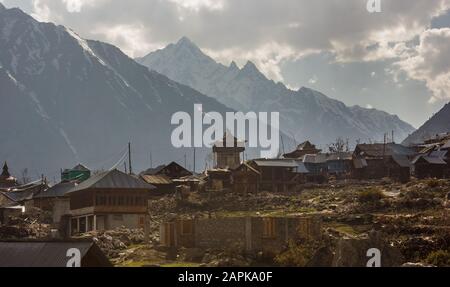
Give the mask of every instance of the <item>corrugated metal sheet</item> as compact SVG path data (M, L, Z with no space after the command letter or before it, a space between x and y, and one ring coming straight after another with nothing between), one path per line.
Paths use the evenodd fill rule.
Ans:
M283 159L275 159L273 160L254 160L255 164L260 167L277 167L292 168L296 168L297 166L297 164L295 160Z
M164 175L141 175L142 179L146 182L153 185L168 185L173 184L173 181L168 177Z
M447 164L444 160L444 159L436 157L425 156L423 157L428 163L433 164L441 165L445 165Z
M447 140L441 148L444 149L450 149L450 140Z
M65 255L70 248L76 248L80 250L82 259L88 253L89 249L93 246L94 242L0 242L0 267L65 267L69 258Z
M56 184L52 187L33 196L33 198L50 198L63 197L67 195L71 190L77 186L78 185L74 182L64 182Z
M120 171L115 169L110 171L104 172L93 176L87 180L81 183L71 190L69 193L82 190L89 189L145 189L149 190L157 188L153 186L134 176L126 174Z
M308 154L303 157L303 161L304 163L317 164L323 164L327 162L327 154Z
M414 159L412 163L415 164L421 159L423 158L424 160L430 164L442 165L446 165L447 164L444 160L444 159L437 157L432 157L424 155L419 155Z
M407 156L402 155L398 155L396 154L392 156L392 159L401 167L408 167L408 169L412 165L410 161Z
M362 156L376 157L380 157L384 155L386 156L390 156L396 154L398 155L413 156L415 155L415 152L411 149L399 144L389 143L385 145L383 144L361 144L357 145L357 149L358 149L362 152Z

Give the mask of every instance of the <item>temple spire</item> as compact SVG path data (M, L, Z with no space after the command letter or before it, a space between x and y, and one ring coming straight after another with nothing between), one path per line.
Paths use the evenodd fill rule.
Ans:
M9 170L6 160L3 167L3 170L1 176L5 178L9 178L11 176L9 172Z

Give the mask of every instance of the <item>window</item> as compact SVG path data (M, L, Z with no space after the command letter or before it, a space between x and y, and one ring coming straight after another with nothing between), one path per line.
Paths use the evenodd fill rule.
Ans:
M272 238L276 237L275 228L275 219L273 218L263 218L263 237L266 238Z

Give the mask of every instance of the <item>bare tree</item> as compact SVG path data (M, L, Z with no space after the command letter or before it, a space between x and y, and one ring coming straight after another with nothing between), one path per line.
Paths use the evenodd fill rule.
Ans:
M349 151L349 147L348 140L346 141L340 137L336 139L336 141L328 145L329 152L333 153L342 152L347 152Z

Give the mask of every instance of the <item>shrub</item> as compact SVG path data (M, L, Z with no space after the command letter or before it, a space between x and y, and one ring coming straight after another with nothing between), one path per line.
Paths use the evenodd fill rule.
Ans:
M435 188L440 186L440 182L439 180L434 178L435 179L428 179L426 183L426 185L430 188Z
M380 190L374 189L363 190L358 196L358 199L359 203L364 204L374 204L379 203L380 200L384 198L384 197L383 193Z
M440 267L450 267L450 253L449 251L439 250L440 251L431 252L426 259L427 263Z
M320 247L315 243L311 242L297 243L293 242L289 242L289 246L286 250L275 257L274 261L279 265L285 267L306 267L307 263L312 259L316 251Z

